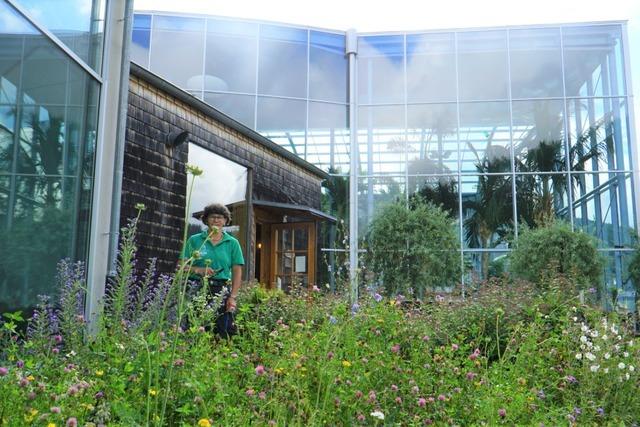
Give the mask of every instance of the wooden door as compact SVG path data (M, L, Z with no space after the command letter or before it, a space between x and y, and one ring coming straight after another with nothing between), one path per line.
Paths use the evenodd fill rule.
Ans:
M298 223L276 224L271 226L271 273L270 281L273 287L288 292L295 287L309 288L315 284L315 248L316 244L315 223Z

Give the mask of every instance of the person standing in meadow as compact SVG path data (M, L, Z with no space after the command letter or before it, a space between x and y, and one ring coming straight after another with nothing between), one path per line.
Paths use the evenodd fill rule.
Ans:
M222 299L216 320L215 330L221 337L227 338L237 332L232 318L236 308L236 300L240 288L244 258L238 240L222 229L231 221L231 214L227 207L219 203L215 203L206 206L201 219L208 229L193 235L187 240L181 258L189 270L189 275L209 287L209 295L211 299Z

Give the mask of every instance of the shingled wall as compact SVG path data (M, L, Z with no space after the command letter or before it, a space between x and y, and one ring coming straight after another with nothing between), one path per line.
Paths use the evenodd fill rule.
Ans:
M248 168L252 178L252 199L301 205L319 209L321 181L326 178L326 174L252 131L233 121L221 113L138 66L132 63L128 102L127 125L121 203L121 226L136 215L135 204L144 203L147 209L142 215L138 229L139 259L158 258L158 269L162 272L171 272L175 266L182 243L187 181L185 166L188 156L188 143L172 148L164 143L166 133L183 129L190 133L189 141Z

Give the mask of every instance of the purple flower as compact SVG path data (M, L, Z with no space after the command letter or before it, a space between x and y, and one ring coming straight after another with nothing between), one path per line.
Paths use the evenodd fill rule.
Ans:
M255 369L255 371L256 375L260 376L264 374L265 373L265 369L263 365L258 365Z
M383 298L379 293L375 293L373 297L376 302L380 302Z
M541 399L545 399L546 397L546 396L543 390L541 389L540 389L537 394L537 396Z
M360 307L358 303L356 302L352 305L351 310L351 311L353 314L357 313Z
M473 372L469 372L466 374L466 378L469 380L473 380L476 376L477 374Z
M576 416L580 415L582 412L581 408L577 407L574 407L574 411L573 411Z
M506 417L506 409L502 408L501 407L498 411L499 418L500 417L502 418Z
M423 398L419 398L417 402L417 403L419 407L423 407L426 406L427 400Z
M566 379L570 384L574 384L577 383L577 379L573 376L572 375L568 375L567 377L566 375Z
M596 410L597 415L599 416L603 416L605 412L603 408L602 407L598 407Z
M62 343L63 339L63 338L60 334L54 336L54 341L59 344Z
M104 392L102 391L98 391L94 396L96 399L100 399L104 397Z
M16 367L21 369L22 368L24 367L24 361L22 360L18 360L16 363Z
M329 323L331 324L335 324L337 323L337 319L332 314L329 318Z

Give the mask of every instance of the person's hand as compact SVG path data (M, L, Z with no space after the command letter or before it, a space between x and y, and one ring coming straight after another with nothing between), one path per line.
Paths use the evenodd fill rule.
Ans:
M215 274L215 270L210 267L203 267L199 269L198 273L204 277L207 277L212 276Z
M229 312L234 312L236 309L236 300L234 296L232 295L228 297L226 303L226 311Z

